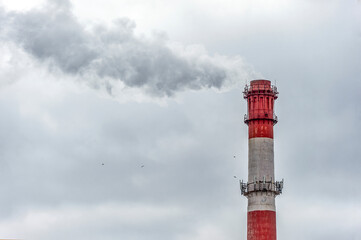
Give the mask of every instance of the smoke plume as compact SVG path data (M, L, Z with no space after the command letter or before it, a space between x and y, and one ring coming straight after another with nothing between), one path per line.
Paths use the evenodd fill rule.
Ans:
M68 1L54 0L48 2L42 8L30 10L26 12L8 12L0 8L1 40L14 43L22 48L33 57L68 74L79 76L86 81L90 79L96 79L105 84L110 93L114 84L122 84L127 87L143 88L148 93L158 96L171 96L178 91L190 89L215 88L219 89L228 84L247 81L253 73L249 66L238 56L209 55L202 47L190 46L186 47L172 43L160 34L149 37L141 37L134 34L135 23L127 18L116 19L111 26L103 24L88 26L82 25L71 11L71 5Z

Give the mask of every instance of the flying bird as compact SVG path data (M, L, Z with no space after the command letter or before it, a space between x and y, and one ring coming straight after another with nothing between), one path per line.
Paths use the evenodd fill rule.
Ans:
M144 165L142 165L141 168L144 168Z
M237 178L237 176L232 176L235 178Z
M103 162L102 165L105 165Z

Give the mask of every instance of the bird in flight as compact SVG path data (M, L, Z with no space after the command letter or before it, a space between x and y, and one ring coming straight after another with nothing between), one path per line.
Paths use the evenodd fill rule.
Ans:
M235 178L237 178L237 176L232 176Z
M103 162L102 165L105 165Z
M144 165L141 165L141 168L144 168Z

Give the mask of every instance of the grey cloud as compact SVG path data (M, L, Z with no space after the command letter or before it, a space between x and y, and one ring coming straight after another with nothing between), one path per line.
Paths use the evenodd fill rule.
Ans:
M245 64L239 56L232 57L222 56L211 56L204 51L191 48L176 49L161 35L148 38L134 35L135 23L126 18L115 20L112 26L101 25L88 27L81 24L72 13L70 3L66 1L49 1L42 9L35 9L25 12L2 12L0 16L6 23L6 27L2 29L3 38L17 43L27 52L42 62L48 62L52 66L60 68L63 72L80 76L84 79L100 79L110 93L114 85L118 84L117 81L121 81L125 86L134 87L142 87L150 94L160 96L172 96L175 92L189 89L214 88L219 89L227 83L238 81L243 82L250 79L253 73L250 67ZM101 84L91 84L95 86Z
M227 207L227 212L233 212L239 202L238 179L233 179L235 162L233 156L246 151L246 141L240 151L238 141L234 141L234 137L240 135L234 131L241 118L235 110L239 105L236 100L229 103L229 99L236 99L239 92L229 92L226 98L221 94L211 93L211 98L206 94L196 94L186 100L184 104L191 107L183 110L183 104L170 103L169 107L163 107L153 104L119 103L91 96L67 93L60 103L47 103L43 97L32 107L42 109L40 114L22 114L18 112L23 102L15 93L19 91L20 86L14 84L14 89L7 88L6 95L8 101L0 101L0 108L7 117L0 119L2 133L1 144L0 193L6 197L0 199L0 223L3 228L7 227L6 222L16 221L19 230L9 230L11 237L31 239L58 239L82 233L79 239L111 239L115 237L127 239L177 239L178 234L191 234L204 222L220 218L218 210ZM168 212L168 207L178 207L182 214L174 216L165 215L156 221L142 223L147 214L151 219L157 216L152 212L145 212L139 220L131 222L120 221L124 213L119 211L109 216L93 210L110 202L123 206L134 205L155 207L159 206ZM54 222L46 223L42 229L32 229L26 232L29 222L21 223L25 213L26 219L38 219L38 216L49 216ZM55 122L56 128L52 130L41 120L44 113ZM29 94L30 101L39 98L34 94ZM221 116L233 115L232 121ZM71 209L64 214L63 209ZM84 207L84 211L75 210ZM47 222L43 218L37 221ZM220 144L226 145L219 149Z

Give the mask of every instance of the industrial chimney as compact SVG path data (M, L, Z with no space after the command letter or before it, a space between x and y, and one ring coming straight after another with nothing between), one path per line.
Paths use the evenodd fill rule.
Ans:
M243 93L248 105L248 114L245 114L244 121L248 126L249 133L248 172L248 183L241 182L241 191L242 195L246 196L248 200L247 219L247 240L276 240L276 218L275 197L282 193L283 181L279 182L275 182L274 171L274 153L273 126L278 122L277 117L274 113L274 103L278 96L277 88L271 84L270 80L254 80L250 82L250 86L246 85Z

